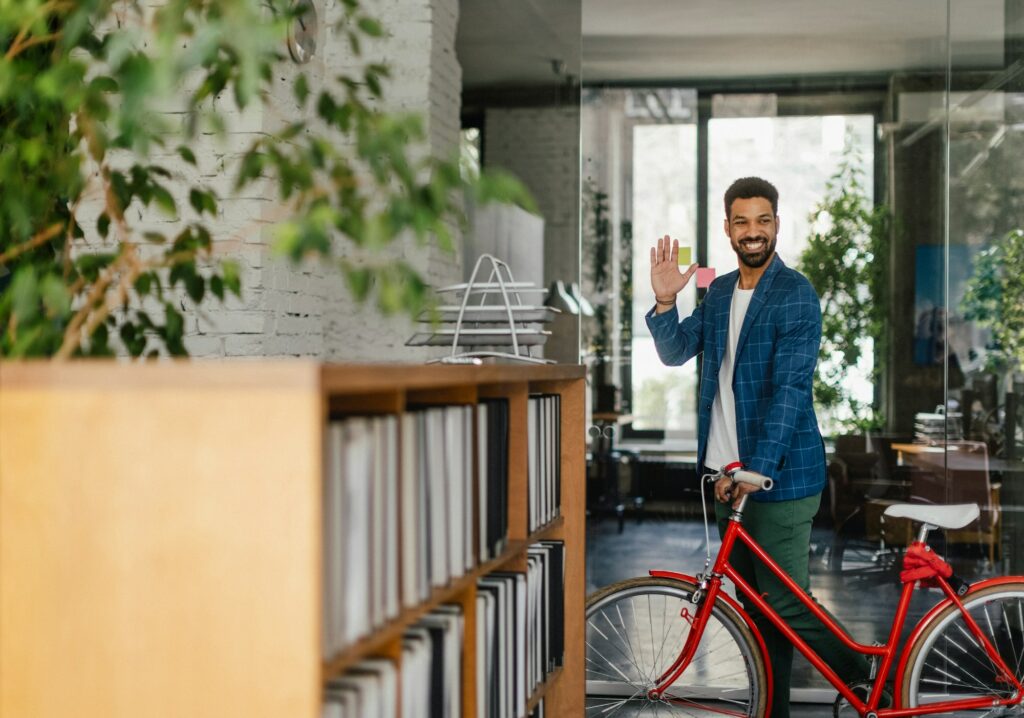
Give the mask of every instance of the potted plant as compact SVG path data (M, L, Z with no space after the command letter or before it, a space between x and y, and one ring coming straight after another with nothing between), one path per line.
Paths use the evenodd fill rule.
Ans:
M308 5L287 0L169 0L156 7L102 0L68 3L31 1L6 4L0 12L0 187L0 357L109 355L120 349L133 356L185 355L183 312L242 290L237 264L214 249L221 238L216 217L223 197L198 169L206 158L194 149L200 138L225 137L230 117L258 105L271 110L276 82L287 81L298 112L282 119L278 131L257 134L232 167L232 191L277 198L276 249L296 261L313 254L338 266L348 287L358 299L374 296L382 311L417 314L427 300L426 285L413 265L396 255L392 242L408 233L451 250L450 226L460 217L459 193L468 188L481 202L497 197L529 203L523 187L508 177L491 173L468 179L460 175L457 157L441 161L417 150L425 134L419 117L378 111L389 68L365 61L321 83L289 61L285 41ZM383 35L385 29L354 0L342 0L334 35L346 39L357 58L363 43Z

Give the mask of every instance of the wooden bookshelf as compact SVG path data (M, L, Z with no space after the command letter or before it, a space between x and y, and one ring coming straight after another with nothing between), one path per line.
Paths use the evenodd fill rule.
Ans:
M400 661L402 631L440 603L461 603L465 610L463 718L475 718L475 599L477 579L492 570L525 570L528 544L552 538L565 542L565 666L551 674L530 699L531 708L543 697L549 715L582 715L584 690L584 375L581 367L357 365L324 365L308 362L122 364L113 362L0 364L0 714L30 718L224 717L319 716L323 683L365 657L382 655ZM411 406L474 402L495 396L510 400L509 541L503 553L432 593L431 597L328 661L321 660L322 488L325 423L336 415L397 413ZM558 519L526 535L527 397L535 391L562 395L561 446L562 506Z

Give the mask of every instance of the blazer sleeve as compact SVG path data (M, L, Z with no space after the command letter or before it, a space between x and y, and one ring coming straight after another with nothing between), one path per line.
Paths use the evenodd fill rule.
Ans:
M703 351L703 316L706 297L685 320L679 322L677 307L661 314L655 314L656 307L652 307L645 317L647 325L654 340L657 352L664 365L681 365Z
M786 304L779 312L781 319L775 347L771 377L772 385L772 398L754 454L748 465L751 470L774 478L779 464L791 445L799 416L813 406L813 378L819 352L822 331L820 302L812 286L807 282L799 284L794 301Z

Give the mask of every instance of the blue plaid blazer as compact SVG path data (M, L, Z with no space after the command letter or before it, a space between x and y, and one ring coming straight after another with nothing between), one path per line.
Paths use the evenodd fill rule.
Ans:
M824 447L813 408L812 386L821 338L820 300L807 278L789 267L776 255L771 261L753 293L739 337L735 357L733 388L735 393L739 458L749 469L775 479L775 487L769 492L755 492L750 498L760 501L794 500L822 492L826 479ZM703 352L699 403L698 466L704 466L712 405L718 390L718 374L727 341L732 294L740 276L737 270L719 277L711 284L702 303L681 323L676 308L656 316L653 309L645 316L661 360L668 365L681 365Z

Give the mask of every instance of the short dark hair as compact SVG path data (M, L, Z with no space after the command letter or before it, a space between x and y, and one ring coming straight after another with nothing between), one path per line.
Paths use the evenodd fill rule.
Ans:
M756 197L760 197L769 200L774 214L778 215L778 190L770 182L758 177L744 177L734 181L726 191L724 197L724 202L726 218L730 216L731 205L738 198L748 199Z

